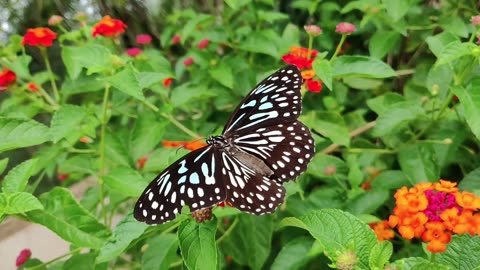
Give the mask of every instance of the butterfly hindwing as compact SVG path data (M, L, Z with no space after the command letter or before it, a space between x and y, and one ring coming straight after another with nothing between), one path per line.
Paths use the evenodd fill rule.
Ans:
M265 162L271 169L274 173L276 179L280 182L285 182L295 178L304 172L307 168L307 166L314 154L315 148L314 141L308 128L299 121L295 121L291 123L281 124L256 129L247 133L241 133L236 136L234 140L235 145L242 150L259 158Z
M134 216L137 220L145 222L148 224L160 224L170 220L174 219L176 214L181 212L183 206L187 204L192 212L196 210L209 207L225 200L226 196L225 188L220 180L220 171L222 166L219 160L218 155L213 146L206 146L190 153L175 162L156 177L145 190L137 201L134 212Z
M223 132L225 136L229 136L235 133L267 126L295 121L301 113L301 96L300 91L303 80L300 71L293 65L289 65L272 74L257 85L244 99L236 108L226 125Z

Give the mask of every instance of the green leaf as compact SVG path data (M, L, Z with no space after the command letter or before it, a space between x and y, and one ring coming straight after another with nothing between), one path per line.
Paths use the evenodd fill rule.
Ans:
M292 270L301 269L306 263L310 259L309 252L312 248L314 240L309 237L300 237L291 241L284 245L276 257L272 264L270 268L272 270Z
M129 166L133 163L130 158L129 152L127 148L127 143L120 138L115 134L111 133L107 133L105 138L106 144L106 157L111 160L118 164L118 165Z
M215 93L212 93L209 88L205 85L193 85L188 83L179 86L175 88L172 92L171 101L172 101L172 105L177 107L186 105L196 100L202 99L215 96Z
M381 115L390 110L390 106L397 103L404 101L405 101L405 97L396 93L386 93L386 94L378 96L374 98L367 100L367 104L369 108L379 115Z
M32 60L31 56L27 54L22 54L18 56L17 57L14 61L5 63L7 67L15 73L18 77L26 79L30 79L31 77L29 66Z
M270 254L273 230L273 221L271 215L260 216L246 215L239 215L239 222L228 238L224 240L225 253L231 255L236 262L242 265L246 265L255 270L261 269Z
M206 270L216 269L217 261L217 248L215 240L215 236L217 225L217 220L215 219L211 221L199 223L194 219L190 218L182 221L178 230L178 238L179 240L181 253L185 264L189 270L198 269L208 269Z
M389 16L395 21L396 21L403 17L408 11L411 6L416 3L416 1L410 0L396 1L398 0L382 0L382 2L386 9Z
M396 268L404 270L427 270L425 269L432 270L449 270L450 268L441 264L433 263L426 259L418 257L408 257L410 258L401 259L396 261L389 265L394 269Z
M451 267L451 269L462 269L466 270L471 269L479 269L480 263L480 239L476 236L472 236L468 234L464 234L462 235L454 235L445 252L438 253L436 257L436 262Z
M381 242L377 242L376 244L371 251L369 259L369 269L384 269L385 265L389 262L389 260L392 255L393 251L393 247L391 242L387 241L383 241Z
M110 68L111 64L111 59L112 55L109 50L105 47L97 44L90 44L92 45L76 46L62 46L62 50L61 55L65 66L70 77L70 78L75 79L78 77L83 68L99 71Z
M12 118L4 117L0 117L0 153L8 150L26 147L41 144L49 140L49 132L48 128L44 125L40 123L33 120L27 119Z
M273 23L280 20L285 20L289 18L290 17L286 14L278 12L272 11L270 11L258 10L257 15L259 20L262 20L271 23Z
M186 40L186 39L190 37L194 31L196 31L198 25L214 21L214 17L209 15L203 14L196 14L196 16L188 21L182 28L182 32L180 34L182 45Z
M459 86L452 86L451 88L454 93L459 99L460 103L464 110L464 115L465 119L473 134L480 140L480 117L478 117L480 114L480 78L474 78L467 87L467 89Z
M434 68L438 67L445 64L448 64L466 55L470 55L472 50L476 48L476 45L475 45L471 43L465 43L451 42L451 43L444 47L443 49L438 56L438 58L436 62L435 63Z
M62 269L67 270L94 270L96 269L95 264L95 254L93 253L88 253L86 254L76 254L72 256L67 260L65 262L62 268Z
M317 112L308 114L304 119L306 123L310 122L311 123L306 125L328 138L333 142L338 144L348 146L350 142L349 132L343 119L340 114L334 112L322 111ZM315 119L311 119L312 116Z
M445 30L454 34L457 36L464 38L468 38L469 30L463 19L460 18L456 16L441 16L439 21L440 25L440 27L444 28Z
M4 158L0 160L0 175L2 175L6 168L8 164L9 158Z
M376 125L373 131L374 136L384 136L396 132L399 127L408 123L416 119L420 116L424 114L424 110L422 108L417 102L411 101L407 101L403 102L399 102L392 105L378 117Z
M158 144L162 140L165 130L165 126L169 123L164 118L157 119L154 113L149 111L145 111L136 119L135 124L131 132L130 151L134 160L136 160L152 151Z
M332 66L331 65L329 61L325 59L316 59L313 63L313 69L317 75L327 87L328 89L333 90L332 82L333 78Z
M25 213L30 211L39 209L43 209L43 206L37 198L31 194L26 192L13 192L15 193L5 194L6 198L6 203L5 207L3 211L6 214L14 214Z
M86 247L98 249L103 245L104 239L109 233L106 227L97 220L89 211L79 204L72 194L70 190L59 187L55 187L50 191L41 195L40 200L44 206L44 210L38 210L32 211L27 214L28 218L33 222L40 224L48 228L62 238L67 241L79 247Z
M408 179L406 175L402 171L398 170L389 170L385 171L382 171L375 179L372 183L372 188L377 189L388 189L392 190L402 188L400 187L409 185Z
M372 58L364 56L339 56L333 63L332 71L334 72L333 76L336 78L340 78L350 76L354 76L370 78L382 78L395 77L397 76L394 70L390 66L379 60Z
M109 77L103 79L110 84L115 88L126 94L135 98L141 101L145 100L143 93L142 88L138 79L137 78L137 71L135 71L132 65L128 64L125 68L113 75Z
M357 216L363 214L367 214L375 212L379 208L389 199L390 195L388 190L379 189L375 190L371 190L360 195L349 201L346 205L345 211L347 211Z
M324 172L327 167L333 166L336 170L335 175L346 175L348 172L348 168L343 160L339 158L330 155L320 154L316 154L309 164L307 171L308 173L320 178L327 177L327 176Z
M259 53L269 55L277 59L281 56L276 45L272 40L270 34L265 30L263 31L255 31L250 33L246 38L246 39L239 44L239 49L244 50L250 52Z
M399 33L392 31L379 31L374 33L369 42L369 51L371 56L378 59L382 58L390 52L398 45L401 38L401 36ZM392 1L395 2L405 2L403 1Z
M228 65L227 65L222 62L217 66L208 70L210 75L210 76L221 84L230 89L232 89L234 85L234 81L233 72L232 68Z
M236 10L237 10L245 6L251 2L253 0L225 0L225 2L231 9Z
M163 80L172 76L171 74L164 72L138 72L137 77L138 81L141 88L147 88L155 84L163 81Z
M66 104L61 106L59 110L54 113L51 123L51 127L50 129L52 137L52 142L56 143L61 139L69 135L73 131L77 130L79 125L85 117L87 113L84 108L74 105Z
M18 165L11 170L7 174L2 182L2 189L4 193L20 192L24 191L27 185L29 179L35 171L35 167L37 163L37 159L30 159Z
M283 219L280 223L280 227L293 226L305 229L310 232L313 237L319 241L324 248L326 255L334 262L337 255L349 250L353 251L359 260L357 266L361 269L368 269L370 254L371 251L377 243L377 239L374 233L367 224L364 223L354 216L346 212L336 209L324 209L313 211L308 215L298 218L289 217Z
M449 32L442 32L442 33L432 36L427 37L425 41L426 41L428 45L431 52L438 58L444 49L447 45L455 43L455 44L459 45L460 43L459 37L458 37L453 34Z
M147 240L147 245L148 247L143 254L142 259L142 270L168 270L171 263L175 261L177 257L178 242L176 234L161 234Z
M132 197L138 197L149 183L141 174L129 167L117 167L110 170L104 178L105 184L110 188L124 195Z
M130 243L141 235L142 235L148 226L148 225L142 222L135 220L131 212L120 221L113 232L113 234L107 242L101 247L99 255L96 259L96 264L106 262L117 257L127 248Z
M102 81L98 79L100 77L97 75L86 75L81 72L80 76L74 79L67 77L63 83L61 87L61 91L63 95L70 95L84 93L95 92L104 89L105 85Z
M412 185L423 182L433 182L438 181L439 178L440 170L436 161L435 153L431 144L419 143L417 144L411 144L404 147L399 151L398 155L398 159L400 166L402 170L407 176L409 180Z
M480 191L480 181L477 180L480 179L480 167L477 168L471 171L460 181L459 187L463 192L463 190L472 192L475 191Z

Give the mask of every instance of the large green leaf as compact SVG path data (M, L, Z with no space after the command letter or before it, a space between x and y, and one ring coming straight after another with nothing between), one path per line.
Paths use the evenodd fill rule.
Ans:
M433 182L438 181L440 172L440 170L436 161L435 153L431 144L421 143L413 144L405 146L399 151L398 156L398 160L400 164L401 169L407 176L409 180L412 185L423 182Z
M370 254L369 263L369 269L384 269L386 263L387 264L388 263L391 256L393 252L393 247L391 242L389 241L384 241L380 242L377 242L375 246L373 248Z
M117 257L127 248L130 243L141 235L147 229L148 225L142 222L135 220L131 212L120 221L113 232L113 234L107 242L101 247L100 252L96 260L97 264L98 263L106 262Z
M400 34L394 31L376 31L370 39L369 44L369 51L371 56L375 58L380 59L389 53L391 53L393 48L399 46L399 42L401 38ZM402 2L404 1L399 1L393 0L396 2Z
M86 68L90 72L94 71L95 72L110 68L112 55L107 48L97 44L89 44L91 45L77 46L62 46L62 51L61 53L64 64L70 77L70 78L74 79L78 77L82 69L82 68Z
M367 224L364 223L354 216L346 212L336 209L324 209L313 211L308 215L298 218L289 217L283 219L280 223L280 227L291 226L302 228L310 232L313 237L319 241L324 248L326 254L333 262L336 258L336 256L349 250L353 251L359 260L356 266L360 269L368 269L370 257L370 253L376 244L377 239L374 233Z
M143 94L143 89L140 85L140 83L137 77L137 72L130 63L123 69L119 72L109 77L104 78L104 80L117 89L130 96L142 101L146 99Z
M340 56L333 62L333 66L332 68L334 77L337 78L352 76L371 78L381 78L396 77L396 73L390 66L383 62L379 60L372 58L364 56Z
M0 217L4 214L22 214L30 211L39 209L43 209L42 205L36 197L29 193L25 192L15 192L7 194L0 192Z
M477 168L469 172L461 181L459 185L459 189L464 190L472 192L476 191L480 191L480 181L477 180L480 179L480 167L477 167Z
M127 148L128 144L121 137L114 133L107 133L105 140L106 142L106 157L119 165L128 166L132 165L131 157Z
M224 242L225 252L233 257L234 260L240 264L244 265L248 265L251 269L256 270L261 269L270 253L273 230L273 221L271 215L260 216L246 215L240 215L238 225Z
M7 167L9 160L9 158L2 158L4 159L0 159L0 174L1 176Z
M273 41L272 43L271 34L266 30L262 31L254 31L249 34L246 39L239 44L239 49L244 50L250 52L266 54L278 59L281 55L277 47Z
M369 214L374 212L383 205L390 197L388 190L384 189L374 189L363 193L359 195L353 199L347 202L345 210L357 216L363 214Z
M161 234L149 239L147 242L148 247L145 251L142 257L142 270L165 270L169 269L169 265L175 261L177 257L178 241L176 234Z
M215 236L217 225L217 219L210 221L199 223L194 219L190 218L182 221L178 230L178 238L179 240L181 253L185 264L189 270L200 269L212 270L216 269L217 263L217 248L215 240Z
M395 129L402 125L406 124L416 119L420 116L424 114L424 110L422 108L418 103L411 101L405 101L396 103L390 106L378 117L376 125L373 131L374 136L383 136L398 131Z
M136 119L135 124L131 132L130 147L130 151L134 160L136 160L152 151L162 139L165 131L165 127L169 122L163 118L156 118L154 113L149 111L145 111Z
M455 41L449 44L443 48L443 49L438 56L438 60L436 62L434 67L437 67L444 64L448 64L455 60L456 60L463 56L471 54L471 51L477 47L477 46L471 43L459 43Z
M233 72L232 68L228 65L225 64L224 65L222 61L218 66L211 68L208 70L211 77L226 87L232 89L234 85L234 79Z
M340 114L333 112L321 111L310 113L301 119L306 123L307 127L308 126L331 140L335 143L342 145L348 146L350 142L349 132L343 119Z
M415 0L405 0L401 1L393 0L382 0L382 2L386 9L389 16L395 21L396 21L401 18L406 14L410 7L414 5L417 1Z
M294 270L299 269L310 259L309 252L312 248L314 241L312 238L303 237L299 237L291 241L284 245L276 257L271 266L270 270Z
M29 212L27 215L30 220L45 226L65 240L77 246L98 249L103 245L104 239L109 233L108 229L102 224L86 209L74 198L71 192L67 189L59 187L55 187L50 191L41 195L40 200L44 206L44 210L37 210Z
M75 105L65 104L60 107L60 109L55 112L52 119L51 124L50 132L51 132L53 142L56 143L61 139L65 137L73 131L77 130L79 125L84 118L87 114L84 108Z
M13 149L26 147L41 144L49 140L49 129L44 125L40 123L33 120L27 119L0 117L0 152L1 152Z
M474 135L479 139L480 139L480 84L480 78L474 78L467 87L467 89L459 86L455 86L451 88L452 90L458 98L462 107L464 108L464 116L466 121Z
M3 192L7 193L16 192L20 192L24 191L27 185L29 177L35 172L35 167L37 163L37 159L30 159L16 166L16 167L9 171L2 182L2 188Z
M328 89L333 90L332 82L333 80L333 73L331 64L328 60L324 59L316 59L313 63L313 69L317 75L327 87Z
M136 197L140 196L142 192L149 183L150 181L146 180L141 174L129 167L117 167L110 170L104 178L105 184L110 188L124 195L132 197Z
M445 252L439 253L437 255L436 262L451 267L451 269L460 269L464 270L475 269L479 269L480 263L480 240L478 236L472 236L468 234L464 234L462 235L454 235Z

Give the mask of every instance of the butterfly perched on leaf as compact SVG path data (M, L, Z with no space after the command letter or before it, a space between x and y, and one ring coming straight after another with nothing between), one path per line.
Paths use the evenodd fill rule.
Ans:
M206 146L189 153L175 162L157 176L148 186L137 201L134 211L135 218L148 224L160 224L172 220L186 204L192 212L210 207L225 201L230 205L244 212L259 215L273 212L284 201L285 189L281 184L295 178L304 172L314 153L314 141L308 128L297 119L301 112L301 95L300 91L303 81L300 71L293 65L289 65L268 76L251 91L236 108L224 128L222 135L209 137Z

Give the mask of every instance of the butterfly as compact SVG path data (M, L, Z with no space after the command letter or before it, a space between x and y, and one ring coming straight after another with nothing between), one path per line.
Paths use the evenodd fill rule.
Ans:
M301 74L296 66L289 65L270 75L256 86L241 102L236 108L225 126L222 135L208 137L206 146L191 152L175 162L162 172L149 184L136 203L133 216L138 220L150 224L161 224L174 219L185 205L189 206L191 212L210 207L225 201L241 211L257 215L272 213L284 201L285 189L282 184L297 177L305 171L314 154L315 148L314 141L308 128L298 120L302 108L300 91L303 81Z

